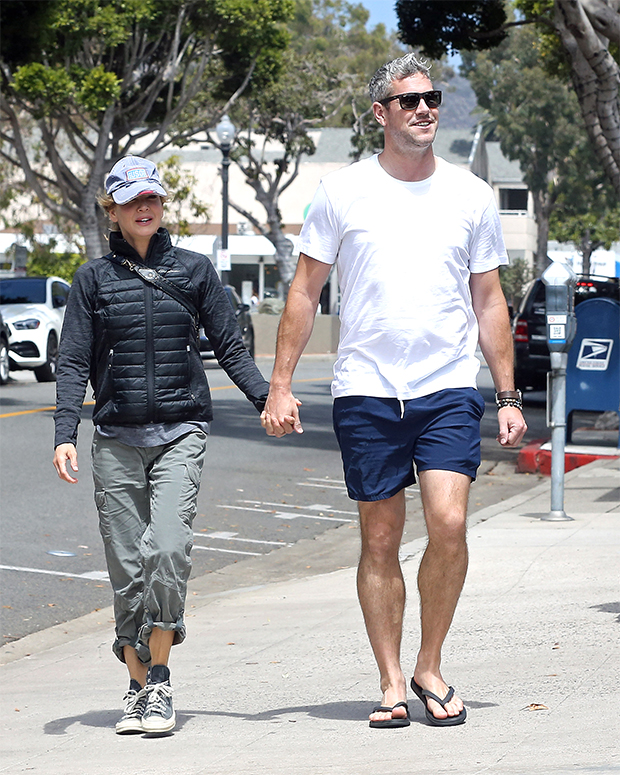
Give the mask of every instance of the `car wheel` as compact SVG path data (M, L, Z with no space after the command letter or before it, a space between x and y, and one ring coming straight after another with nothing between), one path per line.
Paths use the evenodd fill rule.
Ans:
M9 372L10 368L9 363L9 351L7 342L3 339L0 342L0 384L6 384L9 379Z
M55 332L49 334L47 345L47 360L45 364L39 367L34 369L35 378L39 382L52 382L56 380L56 376L58 353L58 341Z

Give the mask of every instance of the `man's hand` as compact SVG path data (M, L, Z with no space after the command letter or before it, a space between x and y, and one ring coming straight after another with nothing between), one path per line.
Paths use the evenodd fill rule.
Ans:
M514 447L519 444L527 430L527 426L522 413L517 407L507 406L499 409L498 412L499 432L497 438L498 442L503 446L508 447Z
M261 415L261 425L265 428L267 435L279 438L294 431L301 434L303 430L299 417L298 407L303 403L294 397L289 389L276 388L272 386L264 409Z
M67 469L67 461L74 472L78 472L77 452L76 447L71 443L65 443L57 446L54 453L53 464L60 478L70 483L77 483L78 479L71 476Z

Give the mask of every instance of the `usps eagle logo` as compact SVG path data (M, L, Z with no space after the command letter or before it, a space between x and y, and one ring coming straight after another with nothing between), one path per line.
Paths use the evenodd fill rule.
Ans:
M579 354L577 360L577 368L581 370L594 371L603 371L607 370L613 345L613 339L604 339L584 338L581 343Z

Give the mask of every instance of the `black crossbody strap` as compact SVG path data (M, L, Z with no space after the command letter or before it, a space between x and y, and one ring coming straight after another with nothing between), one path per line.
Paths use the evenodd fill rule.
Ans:
M136 274L144 281L158 288L173 298L185 307L197 321L199 318L198 310L190 298L182 291L152 268L137 264L124 257L120 257L115 254L111 254L105 257L125 267Z

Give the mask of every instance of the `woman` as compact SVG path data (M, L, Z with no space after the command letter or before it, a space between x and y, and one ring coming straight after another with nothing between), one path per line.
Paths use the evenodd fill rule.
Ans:
M207 257L172 246L168 232L161 227L166 195L154 163L133 155L120 160L111 170L100 203L111 221L110 254L82 265L75 274L64 321L57 376L57 399L54 465L61 479L75 484L78 467L76 445L82 405L89 379L95 395L92 459L96 502L114 600L116 638L112 650L127 667L130 679L123 716L116 725L116 733L168 733L176 726L168 662L171 646L185 640L184 606L191 565L192 526L212 411L210 394L200 355L197 331L202 324L222 368L261 412L269 389L243 344L235 316L214 268Z

